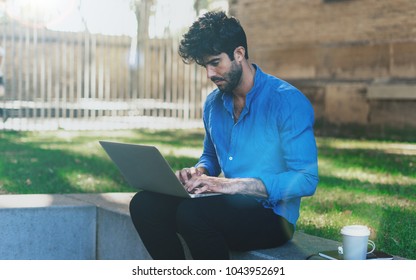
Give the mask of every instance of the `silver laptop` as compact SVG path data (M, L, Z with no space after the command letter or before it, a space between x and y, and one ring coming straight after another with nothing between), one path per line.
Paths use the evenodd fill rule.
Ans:
M140 190L145 190L186 198L191 198L219 194L217 193L191 194L187 192L165 159L156 147L152 146L104 141L99 142L111 159L116 165L126 180L131 186Z

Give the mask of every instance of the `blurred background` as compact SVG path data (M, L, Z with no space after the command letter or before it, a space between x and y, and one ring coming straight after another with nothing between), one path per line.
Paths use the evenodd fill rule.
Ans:
M185 65L177 54L178 42L191 23L200 15L209 10L223 9L240 20L247 33L250 59L264 71L295 84L311 101L315 111L315 130L319 154L319 186L314 196L303 199L297 230L333 240L340 240L339 230L346 224L364 224L369 226L378 249L410 259L416 258L416 0L103 0L0 0L0 194L33 194L131 192L136 190L129 186L98 144L101 139L157 145L173 169L192 166L199 159L204 135L201 117L204 100L215 86L206 77L205 69L196 65Z
M177 53L177 46L181 36L195 19L207 10L221 9L239 18L248 35L250 59L265 71L291 82L305 93L312 102L315 109L317 134L372 137L389 137L414 140L416 124L416 0L298 0L294 1L274 0L179 0L0 0L0 43L2 58L0 69L3 81L0 104L2 119L0 129L14 130L95 129L115 129L149 127L200 127L202 105L206 96L213 88L202 69L195 65L184 65Z
M198 15L209 9L228 9L228 1L202 1L184 0L178 1L150 0L14 0L0 2L0 45L4 51L1 65L4 87L0 105L3 120L0 124L0 129L23 130L88 129L120 129L144 127L178 127L201 126L200 120L203 100L213 86L205 78L205 74L200 67L184 65L177 53L177 47L180 36Z

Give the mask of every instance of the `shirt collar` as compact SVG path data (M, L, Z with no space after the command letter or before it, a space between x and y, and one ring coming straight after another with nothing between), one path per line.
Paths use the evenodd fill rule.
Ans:
M249 92L248 93L246 97L245 109L248 111L250 107L250 105L253 99L257 96L260 91L259 88L261 87L264 77L263 73L261 69L258 65L254 64L252 64L256 71L254 78L254 82L253 86ZM225 108L232 114L233 112L233 101L232 94L224 92L222 92L222 97Z

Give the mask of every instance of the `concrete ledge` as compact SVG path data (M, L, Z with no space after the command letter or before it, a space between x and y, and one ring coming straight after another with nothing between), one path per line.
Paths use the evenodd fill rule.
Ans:
M64 196L50 195L0 195L0 259L15 259L19 260L52 259L56 260L67 259L87 260L91 259L95 259L96 213L96 207L90 204L72 199Z
M130 260L134 259L147 260L152 259L144 247L131 222L128 207L130 201L135 193L106 193L102 194L37 195L0 195L0 259L88 259L111 260ZM254 259L265 260L303 260L319 251L336 249L339 244L338 242L309 235L301 232L296 232L293 240L278 248L245 252L231 252L232 259L250 260Z
M131 199L135 193L105 193L103 194L74 194L68 196L79 201L94 204L97 208L97 215L96 258L103 260L115 260L138 259L147 260L151 258L140 239L131 221L129 211L129 204Z

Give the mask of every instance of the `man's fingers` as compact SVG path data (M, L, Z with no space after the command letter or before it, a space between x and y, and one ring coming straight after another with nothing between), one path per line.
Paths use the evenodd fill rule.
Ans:
M195 189L199 187L201 183L200 184L199 179L198 177L194 177L190 179L186 182L185 187L188 192L193 193Z
M189 193L201 193L211 191L210 188L209 179L208 181L207 176L201 175L203 176L194 177L188 181L185 187Z
M176 172L176 175L180 181L184 184L185 184L194 176L199 176L201 175L200 171L195 168L196 167L192 167L190 168L185 168Z

